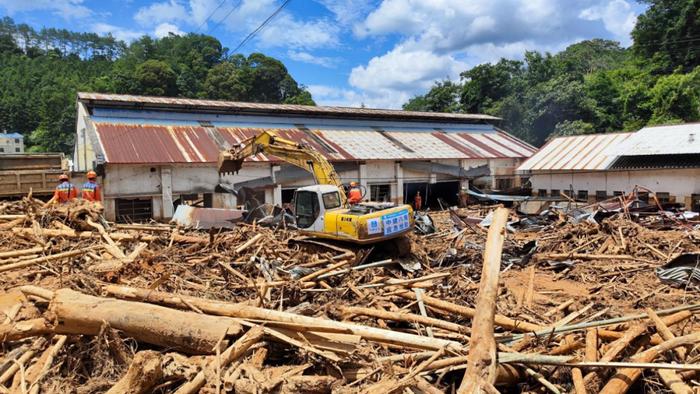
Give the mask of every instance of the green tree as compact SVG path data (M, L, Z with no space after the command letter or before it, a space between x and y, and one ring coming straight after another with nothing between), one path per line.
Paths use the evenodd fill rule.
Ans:
M667 73L681 67L682 71L688 72L700 64L700 46L697 41L700 36L700 0L641 0L648 5L648 9L638 17L637 22L632 32L634 43L633 47L636 53L647 59L652 59L653 64L660 72Z
M416 96L403 105L404 110L436 112L458 112L460 105L459 99L462 87L458 84L448 80L443 81L437 81L430 91L424 95Z
M689 74L681 74L677 73L660 77L650 92L650 99L647 105L652 112L650 124L674 123L678 123L689 120L696 120L700 119L700 67L697 68Z
M136 67L134 78L137 84L138 93L146 95L163 96L173 96L177 95L177 76L170 66L165 62L158 60L147 60Z

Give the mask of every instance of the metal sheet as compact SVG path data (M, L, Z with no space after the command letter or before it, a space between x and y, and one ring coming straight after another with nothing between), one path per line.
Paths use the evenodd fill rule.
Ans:
M534 148L501 131L481 132L437 132L429 129L424 132L410 131L342 130L313 130L293 128L275 130L284 138L311 146L333 162L368 160L421 160L456 159L524 158L535 152ZM260 132L260 128L216 127L188 126L182 125L94 122L95 130L107 163L137 164L142 163L215 163L220 150L238 144ZM282 162L276 157L259 154L246 160L262 162Z
M586 171L607 169L617 157L612 151L613 148L630 137L633 133L613 133L611 134L599 134L559 137L553 139L527 160L517 169L518 172L537 171Z
M700 153L700 123L685 123L687 124L645 127L635 133L623 143L617 146L614 153L620 156L657 155L680 154L695 154Z
M234 228L236 223L242 221L245 211L236 209L210 208L202 208L185 205L179 205L176 210L173 216L172 221L185 228L200 229L223 228Z
M326 116L354 116L384 118L407 119L444 120L469 121L480 120L499 120L500 118L488 115L477 114L423 112L386 109L356 108L348 107L275 104L193 99L111 94L78 92L78 100L85 102L98 102L103 105L130 105L144 107L187 108L187 109L214 110L236 112L246 111L272 113L290 113Z

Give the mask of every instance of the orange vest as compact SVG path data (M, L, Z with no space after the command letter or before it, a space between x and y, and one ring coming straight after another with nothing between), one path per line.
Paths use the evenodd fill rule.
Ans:
M356 204L362 201L362 196L361 191L357 188L353 188L349 191L348 196L348 202L351 204Z
M82 185L81 198L88 201L101 201L101 189L99 185L95 182L88 181Z
M65 203L76 198L77 196L77 191L74 185L67 181L59 184L56 188L54 194L54 199L59 203Z

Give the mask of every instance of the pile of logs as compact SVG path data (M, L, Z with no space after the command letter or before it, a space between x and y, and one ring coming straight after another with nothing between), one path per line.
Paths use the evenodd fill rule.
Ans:
M221 232L192 231L161 223L119 224L103 222L98 206L84 205L47 207L30 198L15 203L0 203L0 284L0 392L137 393L299 393L354 392L411 393L524 391L592 393L657 392L691 393L700 379L700 332L697 328L700 298L694 290L660 284L653 269L679 253L699 251L697 232L684 227L658 232L621 217L608 218L602 225L556 222L537 233L507 233L505 226L515 213L495 206L488 230L471 223L453 227L449 212L434 213L437 233L413 237L412 256L401 260L381 257L371 250L327 245L285 229L275 231L252 224ZM532 239L538 242L537 252L527 260L518 254Z

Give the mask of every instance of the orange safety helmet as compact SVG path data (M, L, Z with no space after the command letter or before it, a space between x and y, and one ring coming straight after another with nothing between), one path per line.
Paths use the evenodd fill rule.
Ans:
M90 171L87 172L87 179L96 179L97 177L97 175L95 171L90 170Z
M350 181L350 185L351 187L355 187L357 186L357 182L353 181L351 183Z
M58 177L59 181L64 181L65 179L65 181L69 180L69 178L67 174L62 174Z

